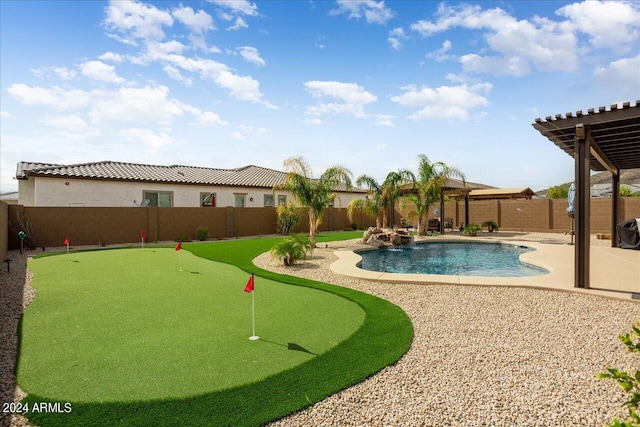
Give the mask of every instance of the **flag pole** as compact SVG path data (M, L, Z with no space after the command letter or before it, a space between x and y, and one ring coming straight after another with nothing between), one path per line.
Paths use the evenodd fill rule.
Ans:
M255 328L255 301L254 297L255 293L255 287L254 283L255 279L253 272L250 279L250 290L252 298L252 336L248 338L251 340L257 340L260 338L256 335ZM249 287L249 286L244 290L246 291Z

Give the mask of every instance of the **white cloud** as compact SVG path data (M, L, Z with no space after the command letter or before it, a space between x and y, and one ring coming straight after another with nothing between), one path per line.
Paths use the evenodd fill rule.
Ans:
M389 36L388 36L387 40L391 47L395 50L400 50L403 45L402 40L405 40L409 37L405 33L403 27L397 27L389 32Z
M265 66L266 64L263 58L261 58L259 53L257 49L253 47L247 46L242 46L237 49L242 57L248 62L252 63L259 66Z
M378 126L393 127L394 127L394 121L393 123L394 116L392 115L377 114L375 117L374 125Z
M577 31L588 35L590 43L596 48L610 48L617 51L625 52L630 49L638 47L637 41L640 36L640 5L633 2L629 3L613 1L584 1L584 2L571 4L558 9L556 13L569 19L572 27Z
M77 73L75 70L69 69L66 67L52 67L53 72L61 79L64 80L71 80L77 77Z
M193 82L192 80L183 76L180 72L180 70L170 65L166 65L168 66L163 67L163 69L168 76L173 79L182 82L186 85L190 87L192 86Z
M242 133L238 132L234 132L230 135L231 139L238 141L243 141L245 140L245 136Z
M89 114L93 122L97 124L116 122L157 123L165 125L170 123L177 116L181 116L185 110L182 104L177 100L168 98L169 89L163 85L158 87L130 88L121 88L117 91L101 92L99 97L95 99Z
M90 79L102 81L110 83L116 83L120 84L125 82L125 79L117 76L114 66L106 64L100 61L88 61L81 64L80 67L82 74Z
M13 114L9 113L11 112L4 111L0 111L0 117L4 119L10 119L14 118Z
M352 115L356 117L365 117L364 106L369 103L377 101L377 97L366 91L359 85L352 83L347 83L332 81L309 81L304 84L306 89L315 98L330 98L341 102L319 103L313 106L309 106L306 111L308 115L319 116L329 114L343 114Z
M464 120L468 118L470 110L477 107L487 106L489 103L487 99L483 94L487 93L491 90L492 85L488 83L475 84L477 85L442 86L434 89L426 86L419 88L414 85L406 86L401 89L405 92L401 95L392 97L391 100L401 105L411 107L421 107L421 109L409 116L410 119L417 120L423 120L439 118Z
M303 119L303 123L313 125L319 125L323 123L322 120L316 117L310 118L312 117L307 117Z
M243 18L239 17L238 17L233 25L227 28L227 30L231 31L232 30L237 30L249 28L248 24L245 22Z
M527 73L532 65L541 70L555 70L572 71L578 68L577 39L569 25L535 17L532 21L518 20L499 8L483 10L481 6L464 5L452 7L447 6L443 3L438 8L436 21L421 20L411 25L411 29L426 37L458 27L474 30L485 30L485 39L490 49L498 55L483 56L476 54L469 54L462 57L462 64L466 71L500 74L521 75Z
M201 126L227 126L229 123L221 119L218 114L208 111L206 112L201 112L196 115L196 121L189 123Z
M88 106L92 101L92 96L90 92L74 89L63 89L55 86L50 89L38 87L31 87L24 84L13 84L7 90L12 97L24 105L36 106L36 105L52 107L59 110L70 110Z
M594 76L597 81L604 86L610 85L614 85L618 87L629 87L629 96L638 96L640 89L640 55L632 58L626 58L615 61L604 67L600 67L595 70Z
M83 132L87 130L89 126L88 126L87 122L78 115L73 114L66 116L55 116L46 115L42 120L42 122L51 127L71 132Z
M171 26L173 23L173 19L170 13L159 9L152 5L144 4L136 0L130 1L125 1L111 0L106 9L106 17L103 23L109 30L122 32L123 36L111 35L118 40L130 44L136 44L135 39L156 40L163 40L165 36L162 26Z
M249 16L258 16L257 8L258 9L257 5L246 0L206 0L208 1L230 10L232 13L248 15Z
M347 14L349 19L353 18L358 19L363 18L369 23L384 24L396 15L391 9L386 6L384 1L366 0L337 0L338 7L330 12L331 15Z
M209 30L215 29L212 17L202 10L196 12L190 7L185 7L181 5L177 8L173 8L172 13L173 17L187 26L192 33L201 34L206 32Z
M451 41L447 39L443 43L441 48L433 52L426 53L426 57L434 59L439 62L444 61L450 59L450 55L446 55L445 53L449 51L451 49L452 45Z
M146 128L130 128L120 130L118 134L122 138L127 142L135 144L140 143L146 146L148 152L154 154L158 152L160 148L161 148L176 144L176 140L171 136L165 132L154 132L154 130Z
M123 61L124 59L125 58L121 55L113 52L106 52L97 58L103 61L107 61L119 63Z

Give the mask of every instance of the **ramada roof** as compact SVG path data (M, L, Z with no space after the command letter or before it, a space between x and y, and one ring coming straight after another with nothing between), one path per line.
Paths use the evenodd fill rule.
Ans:
M276 184L284 182L286 173L253 165L246 166L234 169L222 169L176 165L167 166L139 164L109 161L95 162L69 165L23 162L17 164L16 179L26 179L30 176L71 178L168 183L245 187L271 188ZM340 185L335 191L348 191L344 185ZM351 192L365 192L364 190L352 187Z

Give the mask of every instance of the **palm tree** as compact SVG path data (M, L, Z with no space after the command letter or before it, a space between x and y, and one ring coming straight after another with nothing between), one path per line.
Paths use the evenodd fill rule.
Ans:
M302 206L309 208L309 235L311 248L315 248L317 230L322 221L323 210L336 198L336 188L343 183L347 190L351 190L351 172L343 166L336 165L328 169L317 179L311 177L311 169L306 161L301 157L294 157L284 160L284 166L286 171L285 182L275 185L272 191L283 190L291 192Z
M390 206L394 206L396 201L399 196L402 185L413 181L413 174L407 170L400 170L396 172L390 172L382 183L378 183L375 179L366 175L360 176L356 181L357 186L366 186L368 195L367 199L354 199L348 206L348 217L352 221L353 211L360 211L376 219L376 228L386 227L388 225L387 210ZM382 212L382 223L380 217L380 212Z
M418 170L418 179L413 181L413 191L409 194L403 197L402 204L403 209L409 201L415 205L415 210L409 213L418 217L418 231L420 235L424 235L429 211L431 205L439 201L442 189L446 184L448 179L454 177L460 178L465 184L465 176L459 169L449 166L442 162L437 162L431 163L426 155L422 154L417 156L419 161Z

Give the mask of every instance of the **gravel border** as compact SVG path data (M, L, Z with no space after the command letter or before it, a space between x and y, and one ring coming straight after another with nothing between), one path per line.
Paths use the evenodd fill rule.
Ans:
M628 352L616 337L631 331L631 326L640 320L640 303L591 295L538 289L452 285L385 284L340 276L330 271L329 266L336 258L334 250L357 245L358 241L328 243L328 247L315 249L312 257L298 266L284 268L264 254L253 260L257 266L271 271L323 281L373 294L399 305L411 317L415 335L411 348L397 363L384 369L363 382L336 394L304 410L271 424L275 426L390 426L603 426L617 416L626 418L627 412L620 407L626 396L612 380L598 380L594 376L608 366L630 371L638 369L639 356ZM565 235L519 233L514 239L562 243ZM598 241L593 244L610 245L608 241Z

